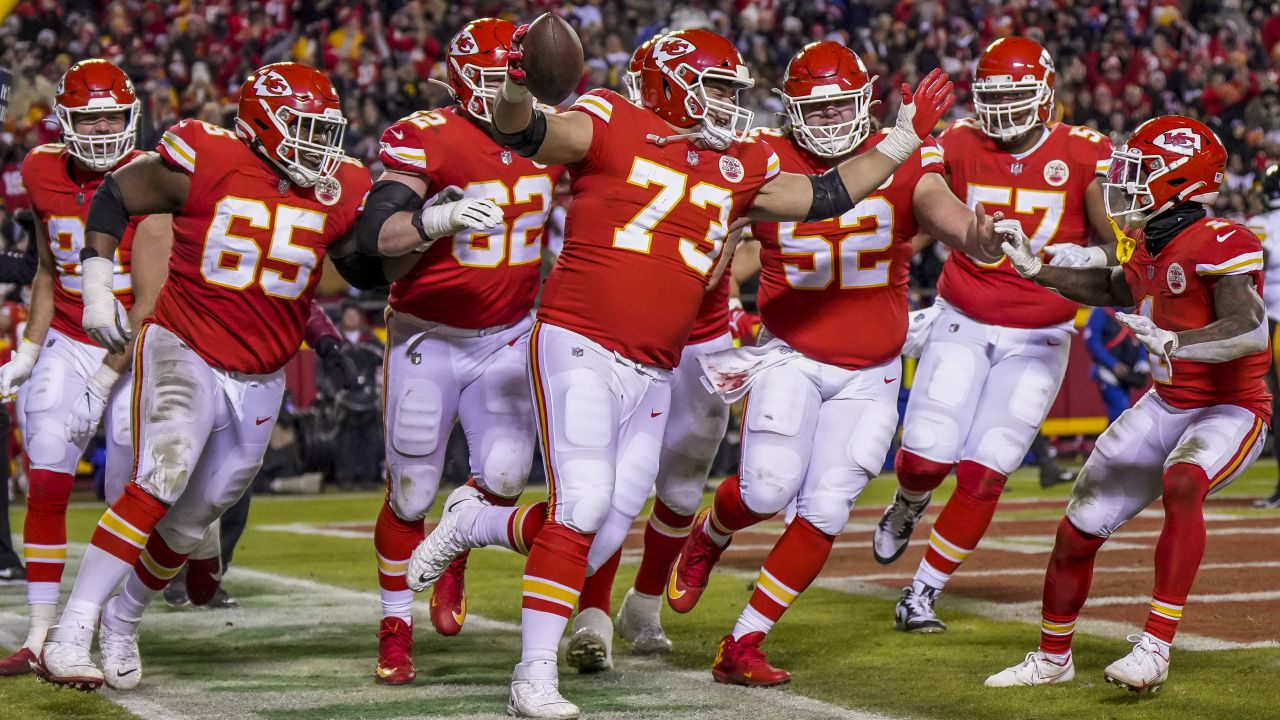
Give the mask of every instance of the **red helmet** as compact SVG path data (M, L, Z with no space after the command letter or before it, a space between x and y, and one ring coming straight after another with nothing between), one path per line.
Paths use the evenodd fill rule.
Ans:
M702 123L697 135L711 147L723 150L733 141L745 139L754 115L736 103L736 92L753 86L754 82L736 47L725 38L711 31L700 29L685 29L666 34L657 40L641 67L641 89L643 104L666 121L680 128L690 128ZM704 83L709 80L725 83L733 90L734 99L713 98L708 95Z
M1012 36L1000 39L992 43L979 58L972 88L974 107L986 134L998 140L1014 140L1052 117L1054 97L1054 69L1052 60L1047 51L1037 42L1025 37Z
M806 149L818 156L832 158L843 156L860 145L870 133L871 125L870 112L874 80L857 54L836 42L823 41L808 44L794 56L788 65L781 95L790 120L793 137ZM828 124L810 124L805 117L806 112L851 103L852 119Z
M456 34L449 45L446 65L449 82L462 107L475 118L487 122L492 120L491 107L506 72L506 58L516 27L509 21L493 18L482 18L469 23Z
M313 68L290 61L267 65L253 72L242 85L236 124L239 135L281 169L292 182L303 187L311 187L323 180L331 182L344 155L343 139L347 122L342 113L339 96L327 76Z
M140 115L140 105L129 77L116 65L107 60L93 59L78 62L66 71L56 88L54 112L61 126L63 136L68 152L87 168L101 173L109 170L134 149ZM75 130L76 123L85 120L85 115L99 115L124 112L125 122L123 131L106 134L82 134Z
M663 33L658 33L642 44L633 52L626 71L622 79L623 84L629 99L634 105L642 105L641 82L641 70L644 62L648 57L657 41L663 37Z
M1216 199L1226 169L1227 151L1215 133L1201 122L1182 116L1162 116L1146 121L1134 130L1124 146L1113 150L1107 181L1103 183L1106 209L1111 217L1125 217L1129 223L1144 222L1185 201L1212 204Z

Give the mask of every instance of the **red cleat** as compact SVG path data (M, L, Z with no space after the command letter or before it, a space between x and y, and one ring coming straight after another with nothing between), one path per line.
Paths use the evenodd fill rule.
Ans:
M390 685L400 685L412 683L417 678L412 657L413 645L412 626L396 616L383 617L378 634L379 642L379 655L375 677L378 683Z
M725 548L717 546L704 531L705 523L709 521L710 508L701 511L695 519L692 529L672 569L666 592L668 604L675 612L688 613L694 608L708 584L711 572Z
M33 669L32 667L37 658L28 648L22 647L14 653L6 658L0 660L0 676L17 676L32 673Z
M765 653L759 647L767 636L762 632L752 632L735 641L731 635L725 636L720 643L712 670L713 677L717 683L755 687L771 687L788 683L791 679L790 672L771 666L767 661Z
M222 566L220 558L214 557L205 559L188 559L185 582L188 598L193 605L200 606L207 605L216 593L220 586Z
M465 572L469 551L462 553L454 559L433 587L430 609L431 622L438 633L445 636L453 636L459 633L465 621L466 613L465 582Z

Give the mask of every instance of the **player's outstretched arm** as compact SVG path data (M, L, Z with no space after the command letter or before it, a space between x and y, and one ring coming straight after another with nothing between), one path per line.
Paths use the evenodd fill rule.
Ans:
M994 223L1003 217L999 213L994 217L986 215L981 202L972 210L956 197L941 175L936 173L924 173L913 191L912 206L916 217L923 231L928 236L983 262L995 262L1003 257L999 241L994 232Z
M357 250L367 256L396 257L428 250L436 240L466 229L485 230L503 223L503 213L492 201L480 198L463 198L461 190L455 187L445 188L424 202L428 187L427 181L420 176L388 170L375 183L366 198L363 211L355 227Z
M953 85L945 73L936 69L921 81L914 92L906 85L902 85L902 102L895 125L886 137L871 150L849 159L824 174L816 176L781 173L762 187L749 214L755 219L775 221L819 220L840 216L878 188L903 163L914 153L954 102Z
M492 129L495 140L521 155L546 165L560 165L576 163L584 159L589 151L593 137L593 122L585 113L574 111L549 115L535 107L532 94L525 86L525 72L521 64L523 54L521 43L528 26L518 28L512 39L512 47L507 56L507 75L494 102Z
M1132 292L1125 278L1123 267L1077 268L1052 266L1043 262L1031 248L1029 242L1018 220L1001 220L994 223L997 236L1003 239L1002 249L1014 268L1020 275L1054 291L1071 300L1093 306L1131 307L1135 304Z
M1254 287L1253 277L1246 274L1223 276L1214 285L1214 306L1217 320L1202 328L1174 333L1157 328L1169 357L1208 362L1225 362L1264 350L1268 347L1268 326L1264 304ZM1147 344L1146 339L1136 330L1140 340ZM1133 327L1125 318L1121 321Z

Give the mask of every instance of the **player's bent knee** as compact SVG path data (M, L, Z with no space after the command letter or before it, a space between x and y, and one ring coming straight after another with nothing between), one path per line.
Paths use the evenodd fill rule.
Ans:
M65 473L74 473L80 452L69 444L67 437L67 431L64 427L51 426L46 423L39 423L29 428L29 433L25 443L29 464L34 469L42 469Z
M1168 467L1164 472L1162 478L1162 491L1165 505L1202 502L1209 489L1210 481L1204 469L1196 465L1188 463L1176 463Z
M482 462L482 476L478 480L486 490L503 497L516 497L523 491L532 467L533 451L532 439L526 440L511 438L494 441Z
M192 444L191 438L181 433L163 433L148 439L140 454L149 464L148 470L137 478L137 485L163 503L172 504L181 496L194 469L197 454Z
M598 532L604 524L610 510L612 498L610 493L600 493L568 501L564 501L563 524L574 531L585 534L590 534Z
M923 457L954 459L960 444L961 432L958 423L952 418L942 413L930 410L916 410L904 425L902 447L908 451Z
M706 482L705 474L701 476L689 475L678 477L672 476L659 479L657 486L657 497L664 505L677 514L682 515L693 515L698 508Z
M440 470L431 464L410 464L396 463L389 466L389 503L392 509L401 520L412 522L424 518L436 497L440 476Z
M939 487L950 472L952 467L952 463L941 463L929 460L908 450L904 447L898 451L895 461L895 469L900 485L907 490L913 492L928 492Z
M442 430L442 396L437 384L424 380L399 380L403 385L395 402L389 426L389 444L394 452L407 457L423 457L436 451L442 435L448 436Z

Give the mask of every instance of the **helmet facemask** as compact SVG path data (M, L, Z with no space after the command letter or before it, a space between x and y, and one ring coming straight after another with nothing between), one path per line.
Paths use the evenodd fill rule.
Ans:
M63 138L68 152L85 167L96 172L106 172L114 167L135 148L140 115L140 102L135 100L132 104L119 104L109 98L93 98L84 108L69 108L59 104L53 109L62 129ZM89 117L114 113L124 113L124 127L120 132L101 134L84 134L76 131L76 124Z
M698 72L686 64L681 64L674 74L676 81L686 84L685 110L690 118L702 121L698 133L701 139L710 147L716 150L724 150L734 142L746 139L755 114L737 104L737 95L741 90L753 87L754 83L744 66L738 66L733 70L715 67ZM717 93L715 97L708 93L705 84L708 80L728 87L730 99L724 99ZM685 80L690 73L694 79L692 83Z
M1029 79L1014 82L1008 75L1000 78L990 78L975 80L972 89L974 107L985 133L996 140L1011 141L1020 138L1043 121L1041 111L1052 107L1053 92L1046 81Z
M623 74L622 81L627 97L632 104L639 106L643 106L641 87L641 73L637 69L636 71L628 70Z
M824 158L836 158L847 154L859 146L869 136L871 129L870 108L872 104L872 89L875 78L857 90L840 90L836 85L822 85L814 88L809 96L798 97L780 93L791 123L792 132L796 140L811 153ZM822 109L832 105L849 107L853 119L830 124L812 124L806 120L806 114L815 109Z
M1201 181L1188 183L1157 207L1157 197L1150 187L1192 159L1183 157L1168 164L1159 154L1145 154L1138 148L1126 147L1113 150L1107 180L1103 185L1105 209L1110 217L1123 218L1128 224L1141 227L1158 215L1188 199L1205 204L1213 204L1219 192L1197 193L1207 184ZM1163 182L1169 186L1184 181L1175 177Z
M506 75L505 67L490 68L468 63L460 65L455 59L450 58L454 71L469 92L470 96L463 108L474 117L486 123L492 123L492 108L497 96L498 91Z
M312 187L323 179L333 178L344 156L343 143L347 121L337 108L328 108L322 113L306 113L283 105L273 114L268 110L268 116L275 123L283 138L275 150L275 158L291 181L302 187Z

